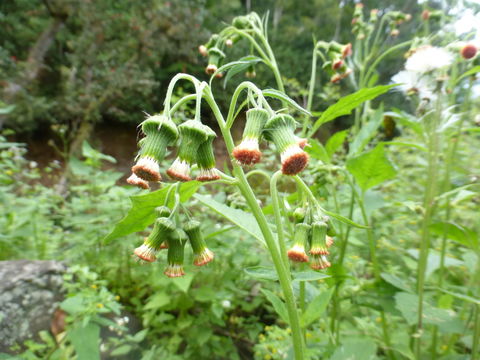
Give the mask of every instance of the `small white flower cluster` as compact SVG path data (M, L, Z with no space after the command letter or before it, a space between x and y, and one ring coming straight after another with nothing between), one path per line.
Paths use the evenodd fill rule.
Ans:
M426 99L431 101L435 99L434 88L435 89L438 72L447 68L453 63L454 59L453 54L444 48L429 46L424 46L415 50L413 54L406 60L405 69L401 71L392 77L392 82L400 84L397 89L403 92L407 95L412 95L416 94L421 99Z

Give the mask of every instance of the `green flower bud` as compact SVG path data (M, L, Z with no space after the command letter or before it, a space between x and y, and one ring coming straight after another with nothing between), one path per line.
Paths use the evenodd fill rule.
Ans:
M190 168L196 161L198 149L200 145L208 139L208 133L212 130L200 122L195 120L190 120L185 122L178 127L181 139L177 158L172 165L167 171L167 174L172 178L181 181L191 181L190 172Z
M312 224L311 248L309 252L313 255L328 255L329 253L327 249L326 241L327 229L328 227L326 223L317 221Z
M245 29L250 27L250 23L248 17L246 16L238 16L233 19L232 24L235 28L240 29Z
M168 146L175 142L178 136L178 131L174 123L169 119L162 115L157 115L147 118L141 125L142 130L146 137L141 142L141 148L137 157L137 163L132 168L132 172L140 178L146 181L160 181L161 179L159 168L159 164L163 159L166 153L167 146Z
M155 208L155 211L159 218L160 217L169 217L171 214L171 209L166 206L160 206Z
M263 129L268 119L269 115L267 111L259 108L247 110L246 117L246 122L242 138L242 142L234 148L232 154L237 161L242 164L247 165L258 163L260 160L262 155L259 149L259 139L262 134Z
M294 245L287 253L288 257L293 261L298 262L308 262L308 257L305 251L305 245L307 244L310 230L310 225L303 223L295 224Z
M293 212L293 216L295 223L302 223L304 220L306 215L306 211L305 208L301 207L303 208L298 208Z
M215 139L216 135L214 131L207 127L208 128L207 135L207 140L201 144L198 148L197 157L197 164L199 168L200 172L197 176L196 180L201 181L211 181L221 179L217 169L215 168L216 164L214 153L213 144L213 140Z
M282 173L286 175L296 175L304 169L308 163L308 154L300 148L295 137L294 131L296 126L295 120L289 115L284 114L280 114L271 118L265 125L264 132L267 140L273 141L277 149L281 156L282 169Z
M198 221L192 220L185 225L184 229L187 234L194 253L194 265L198 266L202 266L208 263L214 259L214 253L210 250L207 247L201 231L200 224Z
M140 259L147 262L152 262L156 260L156 254L161 247L161 245L175 229L175 227L171 220L163 217L159 218L155 221L154 227L150 235L146 237L143 244L139 247L134 250L134 254Z

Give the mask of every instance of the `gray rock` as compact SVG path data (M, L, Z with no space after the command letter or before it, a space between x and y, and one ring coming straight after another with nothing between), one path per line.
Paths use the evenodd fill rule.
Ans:
M10 352L9 348L16 343L20 344L27 339L35 339L39 331L50 329L53 314L63 297L63 275L67 267L58 261L38 261L20 260L18 261L0 261L0 352Z

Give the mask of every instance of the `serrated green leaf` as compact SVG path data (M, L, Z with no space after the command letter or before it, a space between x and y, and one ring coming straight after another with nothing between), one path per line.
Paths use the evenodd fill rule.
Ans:
M366 124L362 127L358 133L350 143L349 146L349 157L356 155L363 151L373 137L377 134L377 130L380 126L382 122L384 113L382 104L374 113L370 118Z
M325 149L330 159L332 156L339 148L344 142L349 132L349 130L344 130L342 131L336 132L334 135L330 137L325 146Z
M393 87L398 85L395 84L391 85L384 85L371 88L364 88L354 93L341 98L338 102L332 105L326 109L315 123L309 133L309 137L313 136L320 126L341 116L347 115L351 113L353 109L362 104L363 102L371 100L387 92Z
M204 195L197 194L193 196L202 203L210 208L220 215L224 217L239 227L259 240L264 244L264 239L261 231L253 215L242 210L232 208L224 204L218 202L212 198Z
M309 116L312 116L312 114L298 104L292 99L285 94L277 90L273 89L266 89L262 91L262 92L265 97L272 97L280 100L284 102L295 109Z
M437 222L429 226L429 230L433 233L440 236L446 236L450 239L463 245L473 250L477 250L479 246L477 233L472 230L452 222Z
M378 144L374 149L363 153L355 157L348 159L346 165L347 169L355 178L360 188L364 191L394 177L397 174L395 169L385 154L383 144Z
M278 276L276 272L273 268L269 268L260 266L255 266L253 267L249 267L244 269L245 273L249 274L248 275L257 279L266 280L276 281L278 280Z
M301 322L303 325L303 327L306 327L318 319L323 313L326 309L335 288L333 287L321 293L310 302L307 308L301 317Z
M119 237L143 230L154 222L156 217L154 210L155 208L164 204L166 199L166 196L173 183L159 190L145 194L137 195L131 197L132 207L124 218L117 223L112 231L103 239L103 243L106 244ZM202 183L197 181L191 181L181 184L179 190L181 203L187 201L198 189ZM173 202L173 196L171 200Z
M287 311L285 303L276 295L272 292L268 290L264 289L261 289L261 291L267 298L270 302L274 308L276 312L284 322L289 323L289 320Z

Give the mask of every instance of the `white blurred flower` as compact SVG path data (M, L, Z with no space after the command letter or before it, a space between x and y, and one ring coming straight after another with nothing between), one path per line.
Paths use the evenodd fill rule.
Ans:
M452 64L454 58L452 54L443 48L433 47L429 46L425 46L416 50L406 61L405 69L409 71L421 73L425 73L442 68L446 67Z
M221 303L222 307L227 308L231 307L231 302L228 300L223 300Z
M421 99L428 99L432 100L434 97L433 89L434 85L431 78L420 73L411 71L403 70L398 73L392 77L392 83L401 84L394 89L401 91L407 95L417 95Z

